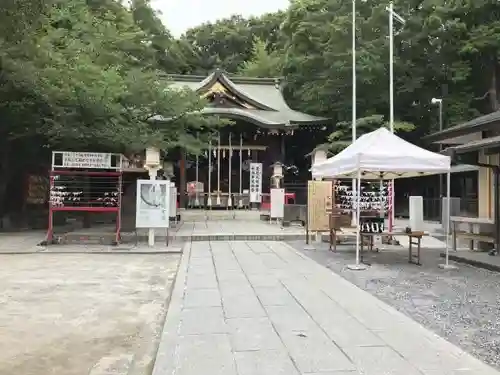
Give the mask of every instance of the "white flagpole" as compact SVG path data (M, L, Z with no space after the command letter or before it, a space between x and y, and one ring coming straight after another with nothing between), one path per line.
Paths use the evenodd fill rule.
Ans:
M390 112L389 117L390 132L394 133L394 26L393 22L395 17L398 22L404 25L405 21L401 16L394 11L393 6L393 2L390 0L389 7L385 9L389 12L389 71L390 69L389 76ZM395 219L395 204L394 206L395 197L394 180L391 180L391 187L390 206L389 227L389 231L392 231Z
M356 102L357 98L356 85L356 0L352 0L352 71L353 69L352 76L352 125L351 123L352 131L352 143L354 143L357 135L356 132L357 103ZM356 181L353 177L352 182L352 187L353 197L351 205L351 208L354 208L354 201L356 193ZM352 212L352 224L356 226L356 213L354 209Z

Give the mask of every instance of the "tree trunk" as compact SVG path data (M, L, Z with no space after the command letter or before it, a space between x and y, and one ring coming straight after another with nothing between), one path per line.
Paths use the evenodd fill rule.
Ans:
M6 215L5 208L5 196L10 178L10 148L9 144L5 143L2 148L0 152L0 227L2 227L2 218Z
M500 107L498 99L497 80L497 61L496 56L493 62L492 71L491 76L490 87L488 91L489 93L488 97L489 95L490 104L492 111L499 111Z

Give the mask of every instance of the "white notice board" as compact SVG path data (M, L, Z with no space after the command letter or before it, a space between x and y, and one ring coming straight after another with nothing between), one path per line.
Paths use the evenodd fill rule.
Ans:
M170 197L169 214L170 218L173 218L177 216L177 189L174 182L171 182L170 189Z
M261 203L262 187L262 163L250 163L250 184L249 188L250 192L250 203Z
M282 219L284 216L285 189L280 188L280 189L274 188L276 189L271 189L270 194L270 206L271 204L270 213L270 219Z
M111 154L107 153L80 152L61 152L62 156L62 168L74 168L97 169L109 169L113 168L111 161Z
M137 180L136 220L136 228L169 228L170 199L170 181L162 180Z

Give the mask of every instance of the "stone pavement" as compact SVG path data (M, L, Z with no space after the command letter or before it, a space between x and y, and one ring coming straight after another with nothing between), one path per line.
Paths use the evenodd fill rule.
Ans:
M46 231L23 231L19 232L0 232L0 253L9 253L13 252L17 253L22 252L36 252L41 251L45 248L37 246L40 243L46 238Z
M153 375L306 375L492 375L498 372L342 278L281 242L192 242L185 246L158 352Z

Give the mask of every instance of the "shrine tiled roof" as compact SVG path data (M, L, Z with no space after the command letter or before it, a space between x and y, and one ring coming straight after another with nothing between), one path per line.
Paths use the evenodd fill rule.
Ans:
M220 90L224 90L238 98L244 105L240 107L224 107L212 106L204 109L203 113L218 115L233 119L241 119L265 127L294 127L302 125L318 125L327 123L329 119L308 114L294 110L288 106L282 94L280 79L272 78L249 78L229 76L221 70L217 70L207 77L190 75L172 75L167 78L172 82L170 87L186 88L194 90L203 95L218 86Z

